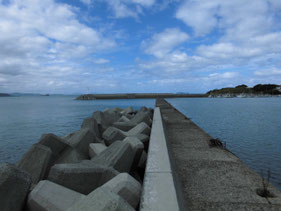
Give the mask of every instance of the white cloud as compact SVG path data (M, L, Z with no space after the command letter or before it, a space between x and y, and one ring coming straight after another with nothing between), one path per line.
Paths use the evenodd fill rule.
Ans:
M76 78L71 76L86 71L81 65L81 59L93 58L92 54L105 50L111 49L116 45L114 40L106 38L105 35L96 29L87 26L79 21L77 15L78 9L65 4L57 3L53 0L46 0L42 1L36 0L15 0L7 4L0 4L0 12L1 16L0 23L0 73L6 81L6 86L10 86L11 90L25 87L31 84L35 88L37 83L38 88L48 84L47 81L54 81L53 83L61 86L65 85L70 86ZM17 87L14 86L13 81L18 82ZM50 78L57 77L57 82ZM64 82L59 83L60 80Z
M164 31L154 35L153 36L150 41L146 41L142 43L142 47L147 54L150 54L156 56L154 57L162 58L169 53L176 47L184 42L189 38L188 34L181 31L177 28L169 28L164 30ZM179 60L179 57L183 56L183 54L178 54L177 57Z
M257 76L280 76L281 74L281 70L277 69L270 69L268 70L262 70L256 71L253 73Z
M95 59L94 58L93 63L98 64L105 64L111 62L109 60L102 58L98 58L100 59Z
M92 4L92 0L80 0L81 2L87 5L91 5Z
M114 14L116 18L124 18L129 17L138 18L139 14L140 14L143 12L142 8L149 8L153 6L155 4L156 0L109 0L107 1L106 1L108 5L114 13Z

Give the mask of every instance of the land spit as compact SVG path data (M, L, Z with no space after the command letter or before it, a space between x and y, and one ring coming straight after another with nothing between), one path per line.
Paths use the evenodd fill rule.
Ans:
M143 107L139 110L135 111L130 107L123 109L117 108L94 112L92 116L84 120L80 130L67 135L63 137L59 137L53 134L44 134L39 141L30 148L16 165L4 163L0 165L0 211L80 211L95 210L99 211L104 210L115 211L120 210L138 210L142 189L142 185L145 168L153 114L153 110Z
M128 93L126 94L85 94L81 95L76 98L78 100L89 100L108 99L149 99L154 98L152 99L159 98L197 98L208 97L208 95L204 94L184 94L164 93Z

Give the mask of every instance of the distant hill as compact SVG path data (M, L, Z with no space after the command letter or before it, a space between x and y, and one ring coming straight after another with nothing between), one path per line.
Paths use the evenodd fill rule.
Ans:
M11 95L4 93L0 93L0 97L7 97L11 96Z
M251 88L246 85L243 84L235 87L231 87L219 89L215 89L210 91L206 93L210 97L238 97L265 96L281 95L281 85L271 84L258 84Z

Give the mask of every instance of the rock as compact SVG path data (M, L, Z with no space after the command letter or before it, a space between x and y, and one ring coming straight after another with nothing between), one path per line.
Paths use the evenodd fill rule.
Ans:
M73 148L76 149L86 156L88 156L88 148L90 143L97 142L96 138L95 140L95 135L93 134L89 128L85 128L83 129L82 129L76 133L68 140L68 144Z
M99 130L101 133L101 135L104 131L121 117L120 113L116 112L113 111L108 109L103 112L99 111L94 112L92 116L97 122L98 124Z
M132 148L130 144L131 143L119 141L116 141L112 144L105 150L97 156L90 160L93 162L93 163L103 165L110 167L112 167L118 171L121 172L129 172L131 169L134 160L135 154L136 153Z
M98 143L91 143L89 146L89 154L90 158L92 158L98 155L107 148L104 144Z
M28 196L27 205L26 204L27 210L25 211L64 211L71 207L72 206L77 202L82 199L85 195L79 193L47 180L41 180L35 187Z
M138 203L139 204L141 193L142 188L140 183L133 178L133 177L126 173L120 173L102 186L100 187L103 188L108 188L110 191L119 195L126 201L134 208L137 208Z
M118 195L113 193L109 190L106 188L99 188L94 191L78 202L73 206L66 211L70 211L99 211L132 211L134 210L123 198Z
M81 161L89 158L89 156L81 153L81 152L76 149L69 147L68 149L64 151L60 157L56 160L55 164L72 163L77 163L81 162Z
M50 148L40 144L35 144L31 146L31 148L24 155L23 157L18 164L19 168L26 171L27 172L31 175L32 181L35 185L37 183L41 180L44 179L48 172L50 167L53 163L52 152Z
M0 166L0 205L1 211L21 211L24 205L24 202L29 190L31 183L31 178L29 174L13 165L5 163L1 163Z
M39 144L49 147L54 155L57 156L58 156L63 152L66 147L70 147L68 146L70 145L66 144L65 140L64 140L59 137L55 135L50 133L51 134L46 134L42 135L40 139Z
M150 117L149 112L147 112L139 111L130 121L126 122L117 122L113 123L113 126L123 131L128 131L134 127L138 124L142 122L144 122L149 126L150 126L152 121L151 121Z
M118 129L114 127L108 127L104 132L102 136L104 140L106 145L108 146L110 145L114 142L118 140L124 140L122 139L126 138L126 134L125 134L121 131Z
M138 166L139 161L141 157L144 147L143 143L137 138L135 137L128 137L123 140L124 143L129 143L131 147L134 152L134 158L131 169L133 170L137 168Z
M98 187L102 185L109 180L116 176L116 175L120 173L112 168L92 163L91 165L82 164L82 163L76 164L57 164L52 167L49 174L48 179L53 182L83 194L88 194Z
M134 136L138 134L144 134L149 136L151 131L150 127L144 122L142 122L140 123L133 128L127 132L127 136Z
M87 118L85 118L81 126L81 128L89 128L91 132L95 134L97 137L101 138L101 134L100 133L98 124L95 118L91 117Z

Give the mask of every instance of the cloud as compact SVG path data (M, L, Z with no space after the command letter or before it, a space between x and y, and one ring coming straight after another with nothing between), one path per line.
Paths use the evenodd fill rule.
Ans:
M75 72L77 73L85 71L85 68L81 67L81 61L88 58L91 59L93 54L114 48L117 45L113 39L107 38L105 34L80 22L77 14L78 10L70 5L58 3L53 0L46 0L42 1L36 0L15 0L7 4L0 3L0 12L1 16L0 23L0 58L0 73L5 76L13 88L11 80L22 79L19 83L25 83L41 86L40 81L42 85L51 77L61 77L56 80L66 81L58 84L71 84L72 82L67 80L75 80L72 78L63 78ZM17 76L18 78L11 79L9 76Z
M256 71L253 73L257 76L280 76L281 74L281 70L277 69L270 69L268 70L262 70Z
M92 4L92 0L80 0L81 2L87 5L91 5Z
M168 28L161 32L153 35L151 39L142 43L142 47L147 54L149 54L153 55L158 58L162 58L169 53L176 47L184 42L189 38L188 34L181 31L177 28ZM181 59L179 58L185 55L181 54L177 54L176 56L175 54L175 59Z
M129 17L138 18L139 14L141 14L143 10L141 9L151 7L155 4L156 0L109 0L107 1L106 1L109 7L113 12L116 18L124 18Z
M109 60L102 58L98 58L100 59L95 59L94 58L93 63L98 64L106 64L110 62Z

